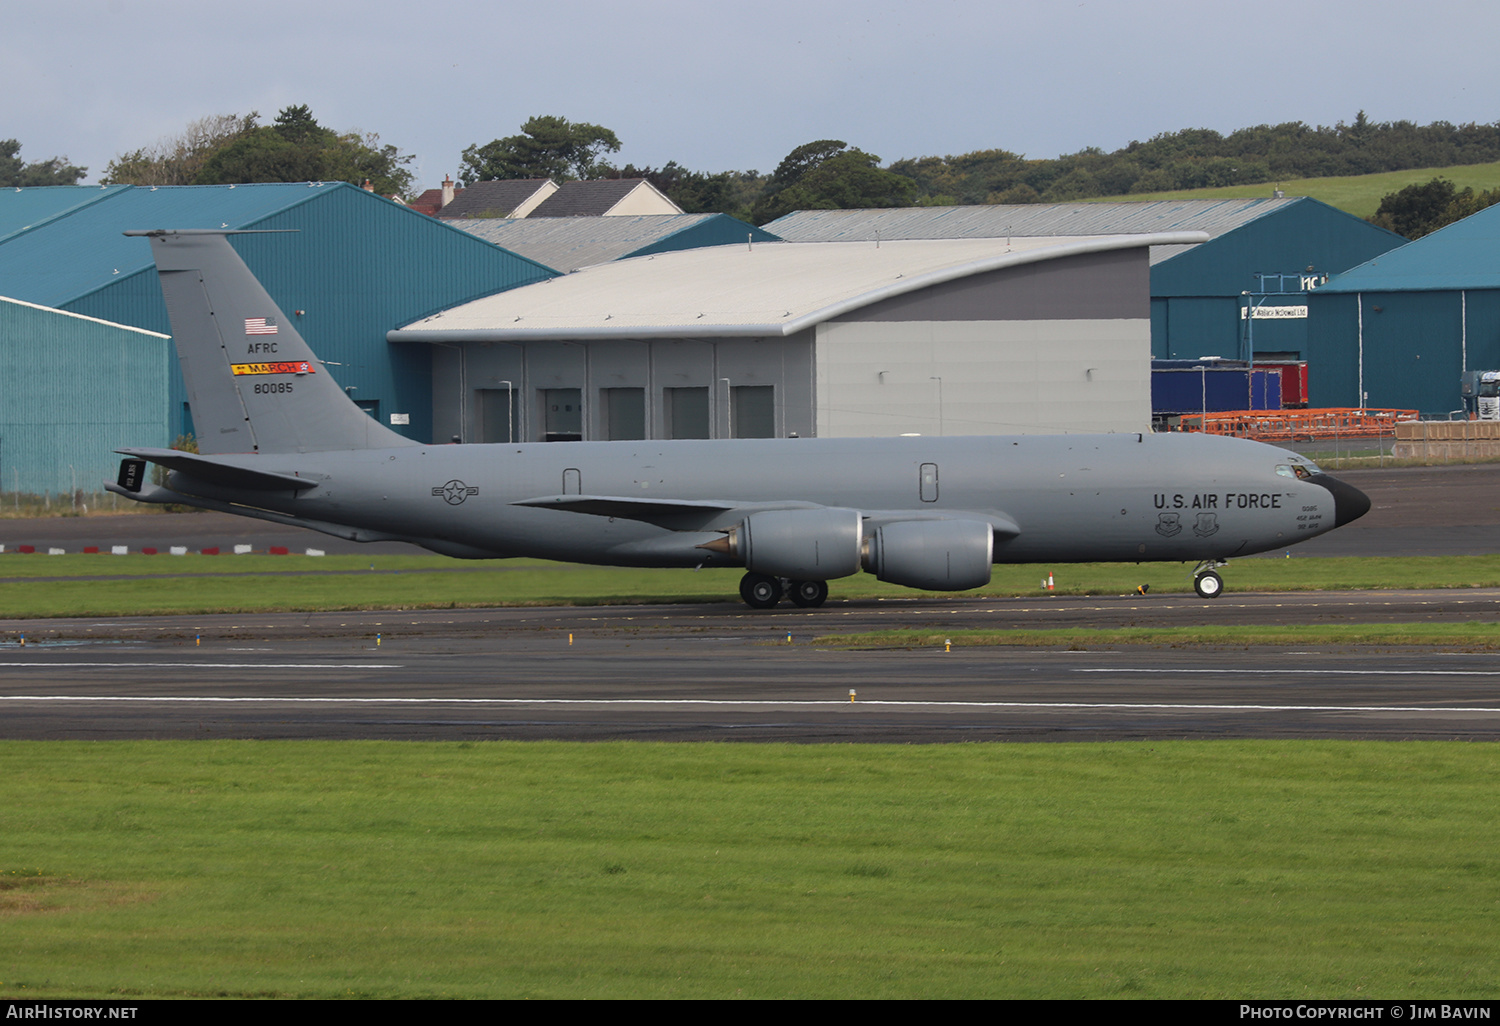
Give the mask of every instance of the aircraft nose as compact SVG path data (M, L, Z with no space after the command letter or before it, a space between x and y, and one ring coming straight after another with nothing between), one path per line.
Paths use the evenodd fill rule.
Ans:
M1365 515L1371 507L1370 498L1358 489L1338 479L1326 474L1318 474L1310 478L1313 482L1325 488L1332 494L1335 504L1335 527L1340 527Z

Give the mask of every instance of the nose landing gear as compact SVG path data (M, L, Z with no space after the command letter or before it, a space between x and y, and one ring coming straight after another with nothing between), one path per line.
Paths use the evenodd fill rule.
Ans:
M1201 561L1193 573L1194 590L1201 597L1207 599L1216 598L1223 594L1224 584L1221 576L1215 571L1219 568L1228 565L1226 561L1214 559Z

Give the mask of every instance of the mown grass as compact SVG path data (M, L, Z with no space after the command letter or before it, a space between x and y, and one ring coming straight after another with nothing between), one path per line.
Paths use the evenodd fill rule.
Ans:
M1407 170L1366 175L1286 180L1273 183L1125 195L1096 199L1089 202L1110 202L1173 199L1269 198L1277 187L1288 197L1309 196L1362 218L1368 218L1374 214L1384 196L1413 184L1423 184L1438 176L1451 181L1460 191L1468 186L1479 192L1500 187L1500 162L1493 163Z
M330 557L81 555L45 556L0 555L0 617L13 618L185 613L490 607L528 605L738 601L739 570L687 570L596 567L531 560L464 561L435 556ZM1500 587L1500 554L1466 557L1354 558L1298 558L1243 559L1222 572L1231 591L1368 590ZM990 586L961 594L991 596L1131 594L1145 584L1150 595L1190 590L1193 563L997 565ZM912 598L926 594L860 575L830 582L830 600ZM1049 593L1040 585L1050 572L1056 588Z
M5 939L0 995L7 997L1169 997L1490 998L1499 967L1493 921L1500 904L1500 822L1493 814L1494 746L1471 743L1225 742L1221 743L891 746L305 742L0 743L0 917Z
M1168 647L1195 646L1438 646L1475 651L1500 650L1500 624L1489 622L1456 623L1343 624L1248 626L1242 625L1153 628L1149 627L923 631L895 630L823 636L813 640L818 645L858 648L916 648L985 646L1095 648L1125 644Z

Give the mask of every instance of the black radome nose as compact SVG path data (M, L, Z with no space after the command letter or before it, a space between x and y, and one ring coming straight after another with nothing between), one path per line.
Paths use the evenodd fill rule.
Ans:
M1335 503L1335 520L1334 527L1341 527L1365 515L1372 508L1369 497L1356 488L1327 474L1319 474L1313 476L1310 480L1328 490L1333 496Z

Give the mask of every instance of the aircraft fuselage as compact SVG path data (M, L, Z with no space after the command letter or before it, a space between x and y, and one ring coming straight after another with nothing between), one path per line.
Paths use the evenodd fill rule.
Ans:
M349 451L216 457L216 461L313 480L317 484L298 492L217 487L175 470L167 482L172 492L272 511L314 525L341 525L375 537L401 538L460 555L538 557L614 565L742 565L736 558L697 547L738 523L749 509L793 498L806 506L857 509L867 521L956 518L989 520L995 527L993 562L1219 560L1280 547L1323 533L1363 512L1339 508L1339 490L1359 495L1288 451L1239 439L1149 433L1007 437L596 442L417 446ZM609 496L647 504L668 499L690 503L708 496L733 503L733 509L686 507L665 526L638 517L515 504L571 496Z

